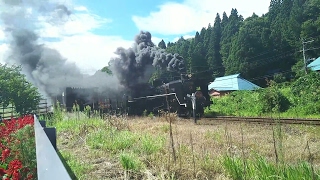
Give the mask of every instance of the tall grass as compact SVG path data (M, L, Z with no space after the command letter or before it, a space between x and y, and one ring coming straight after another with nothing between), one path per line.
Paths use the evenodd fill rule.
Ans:
M87 136L86 142L91 148L98 149L104 149L114 153L127 149L131 148L136 142L137 138L136 135L128 131L116 131L113 129L100 129L96 131L91 133Z
M57 129L58 141L58 148L63 149L61 153L75 174L82 179L106 179L105 174L114 174L106 177L110 179L217 179L250 179L291 179L295 177L302 179L319 178L319 170L309 162L286 163L281 155L279 163L271 161L269 156L274 156L272 149L268 149L269 157L265 158L266 153L260 156L252 156L252 151L246 145L248 136L253 132L248 130L245 125L241 125L241 131L238 125L233 125L226 123L219 129L213 130L216 126L202 126L194 123L166 117L155 118L151 120L147 117L141 120L134 119L130 120L123 118L109 117L102 119L94 116L88 117L79 112L74 115L59 111L54 114L55 119L51 121ZM280 154L287 150L282 146L285 130L277 126L273 130L268 131L271 137L273 131L276 143L274 147ZM257 144L258 150L266 145ZM234 131L239 131L239 135L235 135ZM272 138L270 143L267 147L272 146ZM237 153L237 146L241 148Z
M314 176L311 165L307 162L301 162L294 165L284 164L275 164L268 161L264 158L260 156L258 156L251 160L246 160L246 167L244 167L243 159L239 157L223 156L222 162L224 166L226 171L233 179L242 180L246 179L251 180L268 180L272 179L277 180L281 179L282 180L295 180L299 179L310 180L320 179L320 171L318 170ZM246 172L244 175L243 170L245 168Z

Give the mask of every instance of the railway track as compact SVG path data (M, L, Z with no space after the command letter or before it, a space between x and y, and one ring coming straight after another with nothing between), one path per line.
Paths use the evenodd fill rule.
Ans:
M307 125L320 126L320 119L311 119L293 118L273 118L255 117L243 117L225 116L216 116L218 117L210 118L202 118L211 121L222 121L241 122L255 123L274 124L278 123L283 124L300 124Z

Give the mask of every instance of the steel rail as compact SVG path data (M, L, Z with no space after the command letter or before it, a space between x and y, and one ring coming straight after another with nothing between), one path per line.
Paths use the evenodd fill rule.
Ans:
M298 118L279 118L255 117L244 117L226 116L216 116L218 117L208 118L202 118L205 119L215 121L222 121L239 122L258 123L274 124L278 123L283 124L298 124L309 125L320 126L320 119L316 119Z

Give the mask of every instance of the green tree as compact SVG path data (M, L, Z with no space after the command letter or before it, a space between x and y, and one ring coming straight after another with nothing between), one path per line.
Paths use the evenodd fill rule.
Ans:
M159 42L158 47L162 49L166 49L166 45L163 39Z
M222 58L224 65L229 63L227 62L229 58L231 46L232 46L234 38L239 30L240 27L243 21L243 17L240 15L238 15L238 13L237 9L232 9L231 12L230 16L226 19L226 14L224 13L221 25L222 25L222 32L221 43L220 41L221 48L220 52L222 56ZM228 74L230 73L226 68L226 74Z
M306 1L303 7L304 7L303 16L304 22L302 23L301 32L301 38L306 41L311 40L311 38L315 41L309 46L314 47L319 47L320 45L320 18L319 14L320 12L320 1L318 0L310 0ZM306 54L307 58L316 58L318 57L320 53L320 49L318 48L314 48L306 47L311 50L306 51ZM301 41L299 41L300 45L301 48ZM301 53L300 56L301 58Z
M320 53L320 0L271 0L268 12L260 17L255 14L245 19L239 14L236 9L232 9L229 18L224 11L221 20L217 13L214 25L209 24L207 28L202 28L200 32L196 32L195 37L187 40L180 38L176 43L168 43L166 51L173 53L178 53L183 56L186 61L188 72L202 78L207 76L202 72L206 71L212 74L208 75L213 77L237 73L241 73L246 78L251 78L256 79L255 83L261 86L267 86L263 76L272 77L276 73L281 73L287 79L291 77L292 71L297 75L295 76L300 78L303 66L302 45L302 41L315 40L311 43L306 44L305 50L306 59L319 57Z
M209 24L207 29L206 29L204 33L205 33L204 38L204 47L206 51L207 52L208 52L210 41L213 28L212 28L211 24Z
M224 68L222 65L222 61L220 51L221 31L221 19L219 14L217 13L212 31L210 31L210 38L208 48L208 52L206 57L208 64L208 65L211 70L212 75L213 73L213 77L215 77L222 76L224 73Z
M236 36L234 36L231 47L229 56L224 62L227 74L241 73L245 77L247 78L265 74L268 69L269 65L264 65L265 62L259 62L264 60L264 56L259 54L267 48L269 39L268 34L269 36L270 32L266 18L260 17L254 14L245 21ZM257 58L251 58L253 57L259 57Z
M25 76L21 72L21 67L15 66L10 67L6 65L0 65L0 104L5 107L6 107L10 104L14 105L17 113L21 114L35 110L39 104L41 96L37 88L32 85L31 83L27 81Z
M108 66L106 66L102 68L101 71L106 73L110 75L112 75L112 71L110 70Z
M210 73L208 77L208 65L205 57L206 55L206 49L204 46L205 29L203 28L200 35L199 32L196 32L195 38L191 42L190 47L188 53L188 58L187 60L189 68L190 66L190 71L192 74L192 76L197 78L204 79L209 79L210 77Z

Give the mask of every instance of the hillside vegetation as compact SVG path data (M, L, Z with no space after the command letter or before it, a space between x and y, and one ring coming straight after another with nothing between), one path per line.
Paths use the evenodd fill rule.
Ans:
M267 77L270 78L277 74L281 74L285 81L304 73L304 62L302 50L304 43L305 47L306 60L319 57L320 35L320 0L271 0L268 12L260 17L255 14L245 19L238 13L237 9L232 9L230 13L217 14L214 22L195 34L194 38L186 39L182 37L175 43L161 41L158 46L172 53L179 53L186 61L188 73L198 78L207 80L208 82L213 81L215 77L239 73L246 79L254 83L264 87L267 85L264 79ZM178 78L167 72L158 72L153 76L171 79Z
M290 83L277 83L273 81L269 81L269 87L257 90L253 92L251 91L235 91L226 96L218 98L213 98L213 105L205 111L207 116L220 115L249 116L273 116L292 117L296 118L301 117L320 117L320 95L319 97L320 89L320 74L315 72L310 72L309 74L305 75Z

